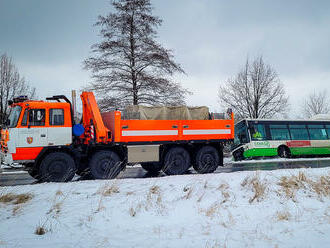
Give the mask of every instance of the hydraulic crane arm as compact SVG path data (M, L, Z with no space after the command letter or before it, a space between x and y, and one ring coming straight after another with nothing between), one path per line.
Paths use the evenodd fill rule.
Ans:
M85 130L89 130L89 135L86 135L86 131L85 134L86 139L85 143L95 142L98 143L107 143L111 141L111 134L110 130L106 128L102 119L101 114L94 95L92 92L82 92L81 96L83 111L82 123L85 128ZM94 132L95 129L95 134Z

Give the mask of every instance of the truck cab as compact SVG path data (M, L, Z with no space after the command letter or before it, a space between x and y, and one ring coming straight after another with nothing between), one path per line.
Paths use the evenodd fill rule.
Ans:
M72 128L71 107L69 102L59 102L37 101L29 100L24 97L20 97L11 102L11 111L7 121L6 126L1 132L1 161L7 164L11 164L14 162L24 164L30 164L34 163L38 156L45 147L56 146L64 146L72 144Z

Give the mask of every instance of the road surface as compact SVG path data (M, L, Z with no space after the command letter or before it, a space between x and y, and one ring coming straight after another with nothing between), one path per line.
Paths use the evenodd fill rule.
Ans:
M330 158L320 158L316 159L314 158L312 159L295 159L282 161L280 160L262 160L256 161L232 162L227 163L224 167L219 167L215 173L229 173L239 171L264 170L286 169L291 168L307 168L311 167L313 168L330 167ZM38 183L35 179L31 177L28 173L19 169L3 169L3 171L0 175L0 186L7 186L22 185ZM139 166L135 166L133 167L129 167L118 176L119 179L128 178L141 178L158 177L167 176L161 172L157 174L151 174L147 172ZM187 172L187 174L195 174L195 171L192 169ZM75 176L74 180L85 180Z

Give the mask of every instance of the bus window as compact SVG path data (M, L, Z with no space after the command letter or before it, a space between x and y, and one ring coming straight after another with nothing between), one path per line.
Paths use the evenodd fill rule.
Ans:
M328 136L329 140L330 138L330 125L325 125Z
M270 129L271 139L274 140L290 140L290 136L289 131L286 125L269 125Z
M309 137L308 132L306 126L307 125L289 125L291 135L291 139L294 140L309 140Z
M310 133L310 139L313 140L326 140L327 138L326 130L323 125L308 125L309 135Z
M250 131L252 140L266 140L266 135L265 128L264 124L256 124L250 123Z

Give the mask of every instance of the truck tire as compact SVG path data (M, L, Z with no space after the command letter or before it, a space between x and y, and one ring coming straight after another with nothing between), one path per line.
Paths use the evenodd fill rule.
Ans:
M193 168L199 173L203 173L201 174L207 173L211 173L215 171L220 164L222 158L220 158L219 154L217 150L217 149L212 146L202 146L198 151L195 158L195 162L193 166Z
M64 182L71 181L75 174L76 168L73 158L68 154L63 152L54 152L49 154L48 154L42 161L40 165L40 180L44 182Z
M170 149L169 149L166 154L164 158L163 169L162 169L165 174L170 175L179 175L183 174L189 169L191 164L190 161L191 161L190 156L187 150L182 147L174 147Z
M94 179L112 179L116 177L119 174L123 167L123 164L119 157L115 152L111 151L100 151L95 153L89 163L90 170L91 174Z
M34 168L29 168L31 169L27 170L28 174L35 179L39 180L41 176L40 175L38 170Z
M143 162L145 163L141 163L142 168L147 171L151 173L158 173L162 168L162 164L158 162Z

